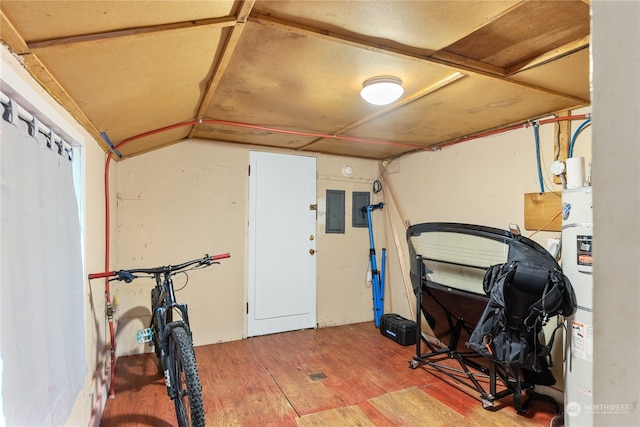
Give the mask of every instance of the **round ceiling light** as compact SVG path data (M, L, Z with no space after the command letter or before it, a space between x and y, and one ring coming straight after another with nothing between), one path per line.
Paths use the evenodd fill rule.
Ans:
M381 76L368 79L363 83L363 87L361 91L361 95L364 100L375 105L387 105L397 100L404 92L401 79L391 76Z

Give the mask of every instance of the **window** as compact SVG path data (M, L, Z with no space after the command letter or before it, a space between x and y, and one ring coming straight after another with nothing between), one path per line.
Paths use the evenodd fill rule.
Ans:
M3 366L1 381L2 396L1 405L7 425L62 425L67 420L84 381L86 371L85 356L84 280L79 196L77 183L82 182L80 147L58 130L59 126L30 105L23 108L15 99L2 92L0 96L2 107L0 158L1 189L0 196L0 251L1 255L0 300L0 322L2 326L0 340L0 362Z

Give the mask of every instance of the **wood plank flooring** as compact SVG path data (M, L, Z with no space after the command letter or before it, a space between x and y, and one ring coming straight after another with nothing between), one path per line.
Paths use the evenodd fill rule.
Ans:
M438 427L461 426L549 426L556 414L552 405L532 401L528 414L518 415L513 407L511 397L505 397L489 410L484 409L472 390L456 387L438 377L427 368L410 369L408 363L415 354L415 346L403 347L381 335L371 322L334 327L297 331L252 338L244 340L197 347L196 355L203 391L208 426L423 426ZM172 426L176 424L173 404L169 399L153 353L119 358L116 368L115 399L108 399L100 426Z

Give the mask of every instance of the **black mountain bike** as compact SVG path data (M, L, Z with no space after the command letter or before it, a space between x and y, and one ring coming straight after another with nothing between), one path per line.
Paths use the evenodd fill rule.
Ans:
M195 269L204 268L214 264L219 264L218 260L231 257L229 253L210 256L206 255L202 258L186 262L178 265L144 269L133 269L90 274L89 279L110 277L128 283L139 277L155 277L156 284L151 293L152 318L149 328L138 331L137 338L140 343L150 342L154 345L155 351L164 374L168 395L174 401L179 427L205 426L205 417L202 396L202 389L197 368L186 304L178 303L176 299L172 276Z

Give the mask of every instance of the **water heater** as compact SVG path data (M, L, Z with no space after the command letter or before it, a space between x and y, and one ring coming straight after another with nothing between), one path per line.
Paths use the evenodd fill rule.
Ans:
M578 306L574 315L566 319L567 332L564 394L565 417L565 426L574 426L587 427L593 425L593 281L592 273L593 263L592 253L593 237L592 186L564 189L562 196L563 217L562 234L562 249L561 256L563 273L568 277L574 289Z

